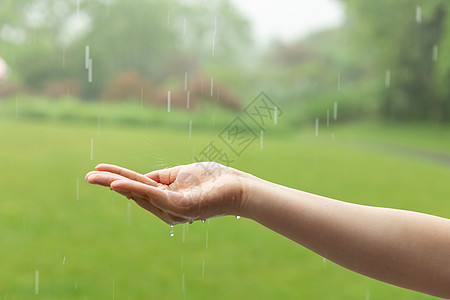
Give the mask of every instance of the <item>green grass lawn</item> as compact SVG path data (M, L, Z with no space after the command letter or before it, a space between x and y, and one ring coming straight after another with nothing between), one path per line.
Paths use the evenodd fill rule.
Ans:
M169 226L125 199L103 188L87 185L83 176L99 162L115 163L142 172L189 162L210 140L217 140L218 131L199 132L194 130L190 139L187 128L182 130L145 127L121 127L111 124L104 125L21 120L0 120L0 191L0 299L348 299L428 299L432 297L384 284L346 270L249 220L225 217L192 224L175 226L175 237L169 237ZM450 130L426 125L392 126L365 123L321 129L318 137L314 137L314 128L305 128L299 131L281 135L274 131L266 131L262 151L258 140L239 157L234 157L233 166L261 177L288 186L355 203L412 210L450 217L450 184L450 165L424 157L402 154L403 149L416 149L450 155ZM35 295L35 271L39 270L39 294ZM400 151L390 151L393 146L401 146ZM93 156L91 161L91 141L93 141Z

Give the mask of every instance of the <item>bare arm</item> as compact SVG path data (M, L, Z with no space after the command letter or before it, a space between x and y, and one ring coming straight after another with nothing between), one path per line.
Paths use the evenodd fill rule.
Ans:
M250 218L342 266L378 280L421 292L450 299L450 220L414 212L352 204L308 193L271 183L237 170L217 165L208 172L204 165L195 164L151 172L145 176L119 167L108 165L97 166L98 171L90 172L85 178L91 183L108 186L117 192L133 199L141 206L170 224L180 223L222 215L238 215Z
M340 265L354 271L379 280L399 286L441 297L450 298L450 220L428 215L407 211L351 204L288 188L255 178L247 183L241 206L241 214L256 221Z

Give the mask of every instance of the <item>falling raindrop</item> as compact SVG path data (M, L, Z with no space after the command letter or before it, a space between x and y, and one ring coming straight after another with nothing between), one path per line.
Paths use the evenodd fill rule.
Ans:
M390 87L391 73L391 71L390 70L386 70L385 77L385 87Z
M171 26L170 25L170 11L169 9L167 16L167 27Z
M187 91L187 97L186 101L187 99L186 106L188 110L190 107L190 91Z
M337 115L338 105L336 101L334 102L333 113L333 120L337 120Z
M66 259L65 255L63 259L63 264L65 264Z
M438 47L439 46L435 45L433 47L433 61L436 62L438 58Z
M93 63L92 59L89 59L88 77L88 82L91 83L92 83L93 79Z
M204 224L206 221L207 220L202 220L200 221Z
M421 23L422 21L422 10L420 6L416 6L416 21L417 23Z
M217 16L215 16L215 22L213 35L212 42L212 56L216 55L215 54L215 42L217 31Z
M90 46L86 45L85 48L85 69L89 69L89 65L90 53Z
M185 72L185 78L184 87L184 91L187 91L187 84L188 78L188 74L189 73Z
M236 216L236 218L238 221L241 217L242 216Z
M88 82L92 82L92 60L90 56L90 47L88 46L86 46L85 49L84 66L88 72Z
M36 295L39 294L39 270L35 270L35 293Z
M167 111L170 112L171 110L171 91L168 91L167 102Z
M175 236L174 235L173 225L170 225L170 229L169 236L171 237Z
M210 86L211 92L210 90L211 98L213 96L213 92L214 80L212 76L211 78L211 88Z

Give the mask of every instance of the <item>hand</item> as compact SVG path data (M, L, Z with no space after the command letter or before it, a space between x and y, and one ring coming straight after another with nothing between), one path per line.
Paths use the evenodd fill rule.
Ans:
M117 166L106 164L101 164L96 167L97 171L89 172L86 176L86 180L90 183L109 187L113 190L133 200L139 205L152 213L167 223L172 225L182 223L224 215L239 214L243 191L243 179L247 178L248 174L214 162L202 162L188 165L179 166L168 169L154 171L144 175Z

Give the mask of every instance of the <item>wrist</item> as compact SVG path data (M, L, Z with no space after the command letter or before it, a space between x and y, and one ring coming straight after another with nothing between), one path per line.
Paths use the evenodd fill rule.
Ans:
M256 211L258 208L258 204L254 203L261 200L263 195L262 196L263 183L264 181L259 178L249 174L245 174L240 180L241 184L241 194L240 201L237 207L237 215L247 218L254 219Z

